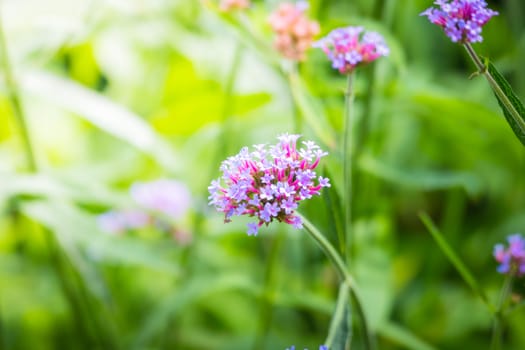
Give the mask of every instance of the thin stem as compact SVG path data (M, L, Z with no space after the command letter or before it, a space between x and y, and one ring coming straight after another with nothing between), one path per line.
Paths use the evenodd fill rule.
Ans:
M485 65L476 53L470 44L465 42L464 47L478 69L479 73L484 75L492 89L500 101L504 106L506 110L510 113L517 126L519 127L521 132L525 135L525 121L521 117L519 113L498 84Z
M302 220L305 229L315 241L316 241L323 251L333 264L337 271L343 283L347 284L353 302L357 312L357 315L360 321L364 336L365 348L369 350L374 348L372 336L369 329L367 319L363 309L361 299L359 295L355 281L349 272L343 260L334 247L312 223L303 216L299 214Z
M317 111L311 101L311 97L307 92L305 87L299 75L296 70L289 70L288 74L284 74L288 80L290 91L296 107L298 110L305 125L308 125L321 141L331 149L335 149L335 142L331 132L327 125L319 119ZM281 69L280 72L284 72Z
M491 350L497 350L501 349L502 342L503 322L504 305L512 289L513 278L513 274L509 273L506 278L500 292L497 308L493 325L492 333Z
M300 107L296 98L293 90L293 86L294 86L292 82L298 80L298 66L296 62L287 60L288 61L284 61L282 65L283 69L282 69L288 81L287 87L289 95L293 105L293 129L295 133L300 134L302 129L303 123L302 116L299 110Z
M338 273L340 278L348 283L350 288L354 288L355 284L352 277L347 270L346 266L343 260L336 250L333 246L315 226L307 219L301 215L302 222L305 229L310 235L319 245L323 251L331 261L336 269Z
M343 148L342 152L343 156L343 196L344 218L345 256L348 264L350 262L352 254L352 194L353 190L352 185L352 164L353 162L351 142L352 134L352 115L351 111L354 97L353 83L354 77L354 73L349 73L347 80L347 88L345 92L344 122L343 129Z
M221 132L222 150L221 154L227 153L230 138L228 134L231 129L231 120L234 104L234 88L238 73L241 66L241 60L243 49L242 43L238 42L235 45L232 62L226 79L222 115L222 128ZM220 158L223 155L219 154Z
M26 158L27 169L33 173L37 171L37 164L36 162L29 132L26 122L26 118L18 91L18 86L15 79L9 58L3 25L2 11L0 5L0 58L2 62L2 69L4 73L8 96L13 112L19 127Z

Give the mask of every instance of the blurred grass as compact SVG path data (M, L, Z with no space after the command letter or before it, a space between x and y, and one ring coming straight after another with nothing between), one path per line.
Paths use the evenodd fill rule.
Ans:
M292 130L294 107L286 81L268 54L239 34L235 21L227 21L196 1L68 1L5 0L0 3L15 78L20 81L22 98L41 171L35 176L23 175L24 154L8 100L3 71L0 86L0 349L93 349L92 319L106 316L119 347L142 349L250 349L259 343L263 349L284 349L289 346L316 348L326 337L338 290L336 274L312 241L282 224L262 229L258 238L245 237L243 221L223 224L221 216L206 206L205 189L219 175L218 162L247 145L273 142L276 135ZM417 212L428 211L451 246L459 255L493 302L504 279L496 273L492 245L525 228L525 154L500 112L491 91L482 79L467 79L475 69L460 46L451 44L440 30L418 15L432 2L420 0L372 1L310 0L311 15L320 21L323 34L339 25L362 24L384 34L392 50L391 56L359 71L356 82L356 117L368 120L368 131L358 164L354 214L356 244L355 271L380 349L483 349L490 343L490 315L443 255L418 219ZM187 183L196 198L187 222L195 240L186 248L158 232L110 238L95 225L98 212L126 204L128 186L135 181L169 176ZM518 96L524 98L525 70L523 66L525 6L518 0L488 2L501 13L484 28L484 42L475 48L493 61L513 85ZM322 54L312 49L299 71L303 108L316 110L328 135L340 134L345 79L332 71ZM85 301L95 305L80 317L71 309L51 262L44 235L30 228L37 222L51 231L65 253L75 289L85 285ZM300 210L327 234L337 248L337 228L321 197L303 204ZM265 16L279 1L256 1L245 19L269 48L272 40ZM522 308L508 317L505 349L524 349ZM323 160L326 173L332 175L331 201L342 193L341 154L333 152ZM234 84L229 88L227 83L234 48L240 40L244 44ZM222 139L223 99L229 89L235 106L229 110L228 139ZM302 134L319 142L318 131L305 123ZM522 298L525 287L517 282L517 297ZM267 267L275 263L269 284ZM283 239L277 252L272 241Z

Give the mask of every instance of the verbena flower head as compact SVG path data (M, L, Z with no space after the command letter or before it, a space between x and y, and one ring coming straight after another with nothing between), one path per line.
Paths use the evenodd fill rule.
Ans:
M320 345L319 348L319 350L329 350L328 347L329 346L324 345ZM290 346L292 347L285 349L288 350L295 350L295 346ZM307 350L309 349L305 349L303 350Z
M285 134L277 138L279 142L273 146L261 145L256 145L251 153L246 146L237 155L230 157L222 162L220 169L223 173L222 177L223 185L220 178L212 182L208 189L210 193L209 204L225 214L225 222L230 222L232 217L244 215L255 218L254 222L248 223L247 235L257 235L259 229L263 224L267 225L274 220L292 225L296 228L302 228L302 219L294 213L300 201L320 194L320 190L324 187L330 187L329 179L317 175L314 170L323 156L327 155L313 141L302 141L302 147L298 148L297 141L300 136Z
M389 49L381 35L375 32L366 32L363 27L350 27L338 28L333 30L325 37L314 43L314 47L321 48L332 62L332 67L344 75L350 73L358 66L367 64L382 56L388 56Z
M509 245L506 249L503 244L497 244L494 248L494 256L497 262L500 264L497 269L498 272L504 274L513 274L517 276L525 275L525 239L519 234L515 234L507 237L508 245Z
M250 1L248 0L221 0L219 7L220 11L224 12L228 12L236 10L240 10L248 8L250 5Z
M107 211L97 217L98 225L102 231L113 234L118 234L130 231L143 229L152 227L160 231L171 234L176 241L181 244L187 244L191 239L191 234L178 226L175 221L186 215L190 208L191 202L191 195L186 185L178 181L172 180L163 179L145 183L137 182L132 185L129 192L135 204L130 207L125 209Z
M318 34L320 30L318 22L309 20L305 13L308 7L308 3L304 1L300 1L294 4L292 3L281 3L275 12L270 15L269 22L276 35L274 42L275 48L285 57L292 60L300 61L305 59L306 50L311 47L314 36Z
M139 182L133 184L130 190L131 197L137 204L145 209L161 213L173 219L177 219L185 215L190 206L191 196L189 191L185 184L174 180L161 179L155 181L143 183Z
M433 3L439 6L439 9L431 7L420 14L428 17L429 21L440 26L444 29L445 33L453 42L467 43L481 42L484 38L481 36L482 28L493 16L498 15L498 12L489 9L486 2L482 0L437 0Z

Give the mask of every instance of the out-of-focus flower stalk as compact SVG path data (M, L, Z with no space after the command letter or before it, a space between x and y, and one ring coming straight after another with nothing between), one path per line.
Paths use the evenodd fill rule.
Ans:
M352 109L354 97L355 96L353 87L354 75L352 71L347 77L347 85L345 93L345 101L343 126L343 147L342 151L343 157L343 192L344 222L343 226L344 238L344 242L343 246L345 250L344 253L348 264L351 260L352 256L352 211L353 205L352 201L353 193L353 178L352 174L354 163L352 141L351 143L353 127L352 122Z
M345 105L343 121L342 149L343 161L343 213L344 241L342 245L347 262L350 262L352 254L352 203L353 181L352 172L355 166L354 147L356 143L354 140L355 134L353 129L352 108L354 93L353 89L354 71L359 67L370 63L383 56L389 56L389 49L384 39L379 33L367 31L362 27L349 26L335 29L319 40L312 46L322 49L332 63L332 68L347 76L347 87L345 93Z
M18 86L14 76L12 67L10 62L3 25L2 11L0 6L0 59L2 63L2 70L4 74L7 88L8 97L12 108L13 114L16 118L19 129L26 158L26 166L29 171L33 173L37 172L38 169L32 145L31 139L26 120L26 118L18 91Z
M228 71L225 83L224 89L221 126L221 145L218 149L216 162L212 165L215 166L215 163L220 161L223 155L229 153L229 146L231 138L230 132L232 129L232 115L234 111L234 93L235 83L242 64L241 60L243 51L243 45L241 42L237 42L234 48L233 55L229 71Z
M510 274L506 276L506 277L501 290L500 293L496 311L494 318L492 331L491 350L498 350L502 348L502 335L504 319L504 314L506 302L512 290L512 286L514 278L514 274Z

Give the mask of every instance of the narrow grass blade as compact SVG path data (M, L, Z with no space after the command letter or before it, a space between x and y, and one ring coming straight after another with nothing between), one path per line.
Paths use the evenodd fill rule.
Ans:
M425 213L420 213L419 216L421 220L432 236L442 251L453 265L465 281L487 306L491 313L495 313L495 307L491 304L486 295L477 282L470 271L446 241L443 235L435 225L429 216Z

